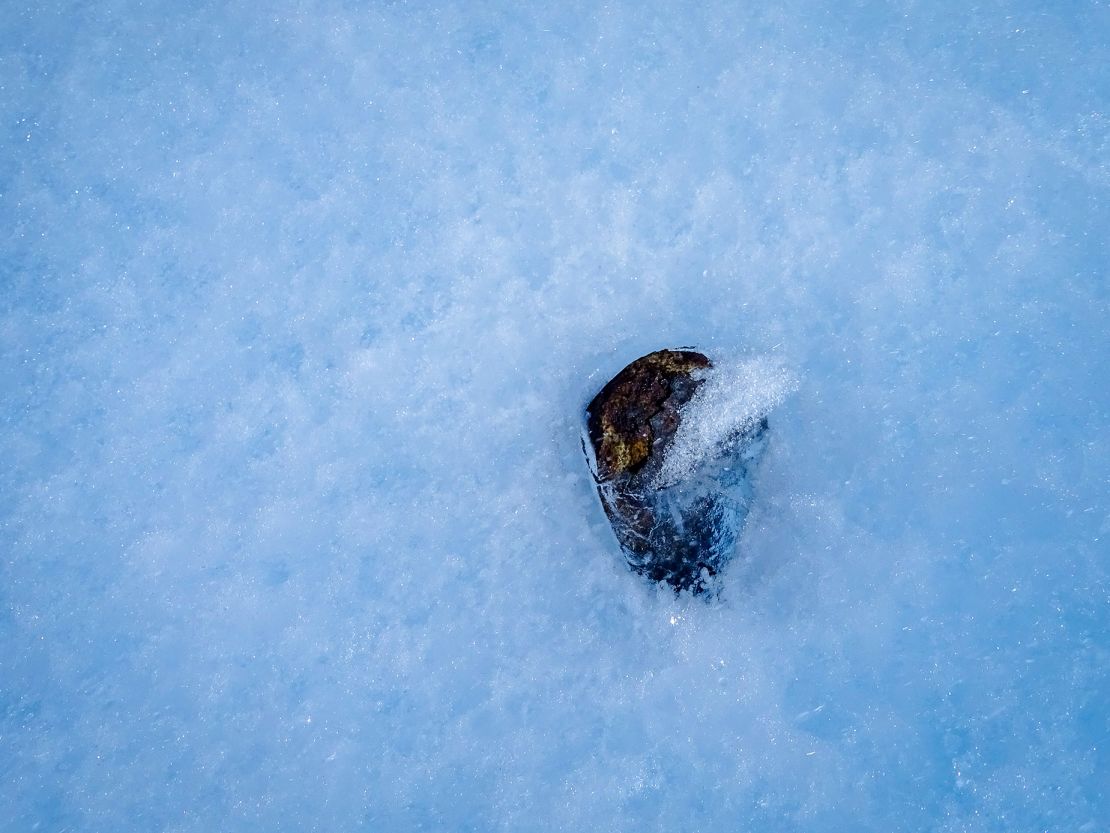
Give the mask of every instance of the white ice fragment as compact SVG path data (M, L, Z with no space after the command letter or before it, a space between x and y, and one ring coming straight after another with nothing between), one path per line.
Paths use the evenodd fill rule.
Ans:
M778 359L768 356L753 358L729 358L715 360L714 366L705 373L705 381L688 403L681 410L681 422L655 479L656 488L667 488L692 473L704 460L713 458L722 451L725 445L752 427L796 388L796 381Z

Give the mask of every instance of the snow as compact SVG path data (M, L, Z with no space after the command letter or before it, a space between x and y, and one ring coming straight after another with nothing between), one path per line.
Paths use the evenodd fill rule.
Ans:
M1110 547L1110 353L1107 262L1110 9L1100 2L663 4L353 3L342 0L203 3L58 1L7 5L0 19L0 823L3 831L605 830L916 831L1105 830L1110 813ZM713 604L652 587L628 571L609 530L578 442L583 406L614 372L650 350L690 344L712 355L776 356L798 385L776 408L745 534Z

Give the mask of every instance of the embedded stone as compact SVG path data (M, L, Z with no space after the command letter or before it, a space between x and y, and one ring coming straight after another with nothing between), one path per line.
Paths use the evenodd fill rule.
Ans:
M759 401L715 394L702 388L713 378L714 364L702 353L689 350L659 350L634 361L609 381L587 406L586 427L594 464L594 475L602 505L631 570L654 581L666 583L676 590L707 591L731 556L747 516L752 497L751 475L764 446L767 423L764 411L741 405Z

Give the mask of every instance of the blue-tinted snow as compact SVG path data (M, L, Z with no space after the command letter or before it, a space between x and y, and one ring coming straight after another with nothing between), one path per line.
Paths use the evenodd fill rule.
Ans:
M391 2L7 2L0 23L0 821L3 831L547 830L982 831L1108 829L1110 772L1110 385L1106 230L1110 227L1110 11L1105 3L821 3L395 4ZM577 446L580 408L619 367L649 349L688 344L728 353L777 355L799 386L776 411L752 517L718 605L657 592L624 569Z

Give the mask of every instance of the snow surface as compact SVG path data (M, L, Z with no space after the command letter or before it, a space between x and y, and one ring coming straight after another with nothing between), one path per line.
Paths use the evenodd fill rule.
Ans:
M170 2L9 2L0 14L0 823L3 831L1104 831L1110 828L1110 292L1106 279L1110 176L1110 10L1104 2L1005 2L557 3ZM751 518L718 604L656 590L627 571L602 513L577 440L583 405L623 365L654 348L779 354L799 387L775 412Z

